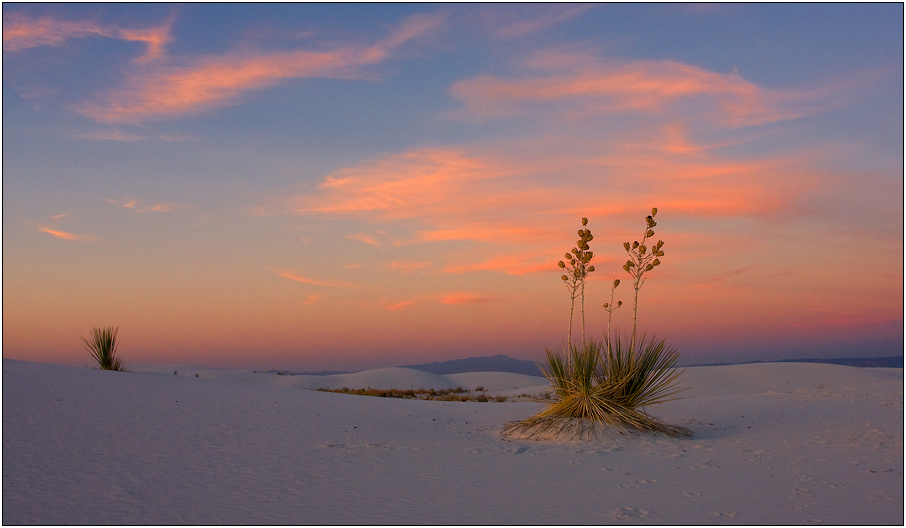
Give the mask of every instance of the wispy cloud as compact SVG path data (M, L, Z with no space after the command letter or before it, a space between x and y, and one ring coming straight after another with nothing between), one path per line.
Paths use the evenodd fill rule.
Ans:
M133 211L137 213L158 212L169 212L177 208L177 205L172 203L158 203L151 205L142 205L140 201L128 198L121 201L110 199L106 200L111 203Z
M594 6L590 4L555 4L539 3L537 4L491 4L483 6L474 12L476 24L494 37L501 40L512 40L529 36L576 18Z
M147 52L136 61L145 62L162 57L165 51L165 47L171 40L170 34L172 19L158 26L147 28L130 29L89 21L68 21L46 16L33 19L20 13L4 13L3 22L3 52L15 52L39 46L61 46L71 39L102 36L119 40L141 42L147 45Z
M312 305L325 297L319 294L308 294L301 304L308 305Z
M408 274L416 270L423 270L431 267L432 263L429 261L394 261L389 264L389 268L393 271L397 271Z
M628 61L604 60L582 53L544 52L535 55L526 62L527 73L515 79L486 75L455 83L450 92L466 106L458 115L464 117L485 119L491 116L513 116L538 111L540 107L562 112L572 118L609 113L638 112L657 116L702 118L729 126L738 127L788 120L829 110L840 105L845 97L877 81L879 72L870 73L858 80L813 89L779 90L763 87L746 80L738 72L720 73L673 61Z
M348 235L347 238L353 240L377 247L382 247L382 243L373 237L363 233L356 233L358 234Z
M284 278L298 282L308 284L338 288L353 288L357 285L345 282L332 280L318 280L300 276L291 270L285 270L281 271L276 271L278 275Z
M437 294L418 296L408 299L390 304L385 307L389 310L394 311L406 308L424 302L430 302L439 304L450 305L487 304L501 301L503 298L469 292L450 292Z
M116 128L108 130L103 130L80 133L74 136L77 139L85 139L95 141L122 141L126 142L133 141L140 141L146 139L146 136L122 131Z
M162 120L207 110L236 104L242 96L250 92L274 86L287 79L322 77L352 79L367 76L362 68L385 61L401 45L425 33L442 22L442 18L417 15L405 20L385 38L372 45L348 45L320 51L301 50L295 51L234 52L184 60L181 64L166 64L138 69L125 80L124 86L112 89L94 101L80 104L74 108L78 112L102 123L138 123L150 120Z
M459 305L464 304L486 304L496 302L501 300L501 298L465 292L459 292L442 295L440 302L443 304Z
M49 227L43 226L38 228L39 231L49 234L55 237L67 240L93 240L96 238L92 235L79 235L68 232L57 230Z
M509 255L496 256L480 262L461 264L450 264L444 267L444 273L460 274L479 271L492 271L511 275L522 276L536 273L549 272L555 269L554 265L556 254L552 247L551 251L543 250L521 255Z

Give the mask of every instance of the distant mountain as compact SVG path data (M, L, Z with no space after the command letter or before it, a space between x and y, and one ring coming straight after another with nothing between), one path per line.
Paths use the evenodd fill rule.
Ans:
M485 356L413 365L403 365L402 368L409 368L440 375L486 371L516 373L537 376L543 376L535 362L528 360L520 360L500 354L495 356ZM904 356L896 357L848 358L816 359L793 359L766 361L753 361L738 363L716 363L689 365L684 366L718 366L740 364L776 362L801 362L834 364L858 367L891 368L904 368ZM320 376L351 373L356 371L295 372L284 370L269 370L268 373L276 373L288 375L320 375Z
M489 371L515 373L536 376L543 376L540 370L534 361L516 359L500 354L495 356L471 357L471 358L404 366L404 367L441 375L471 372Z
M762 363L773 362L795 362L818 363L833 364L865 368L904 368L904 356L896 356L893 357L853 358L835 358L825 359L821 358L795 359L790 359L767 361L753 361L738 363L717 363L693 365L688 366L718 366L740 364Z

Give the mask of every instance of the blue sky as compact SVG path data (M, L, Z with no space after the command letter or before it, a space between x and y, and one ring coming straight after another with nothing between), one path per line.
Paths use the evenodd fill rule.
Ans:
M529 359L565 340L569 302L555 263L573 244L580 217L589 217L597 270L589 282L586 319L600 334L612 278L624 279L616 298L630 299L622 242L638 238L650 208L655 206L667 256L640 292L640 326L677 345L685 362L897 354L903 345L903 8L901 4L352 5L5 4L3 108L4 357L76 364L87 362L77 337L95 326L118 324L128 358L143 363L183 361L230 367L355 369L501 353ZM624 306L613 319L625 331L632 315Z

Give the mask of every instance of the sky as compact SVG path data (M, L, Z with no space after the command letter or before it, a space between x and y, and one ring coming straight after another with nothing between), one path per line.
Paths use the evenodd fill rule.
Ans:
M587 279L584 307L587 336L603 338L613 279L621 279L611 325L625 334L631 331L634 294L622 242L641 240L652 207L658 207L656 233L665 253L638 292L638 330L668 340L685 364L802 358L893 356L903 352L903 4L315 4L3 4L3 358L81 365L94 362L79 340L95 327L119 326L119 353L128 364L190 364L242 369L355 370L500 354L533 360L566 343L571 300L556 262L575 245L583 216L588 218L595 270ZM581 302L577 300L573 334L581 333Z

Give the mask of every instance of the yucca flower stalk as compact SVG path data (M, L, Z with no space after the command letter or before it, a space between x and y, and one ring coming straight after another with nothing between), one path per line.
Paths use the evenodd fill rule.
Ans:
M622 306L622 301L617 301L617 304L614 304L614 297L616 288L620 285L620 279L613 279L612 284L610 302L603 305L604 309L608 312L608 318L607 327L605 333L605 337L608 338L611 336L611 325L612 315L615 310Z
M94 359L98 362L100 369L104 370L125 371L126 367L120 358L116 357L116 352L118 345L117 339L118 327L111 326L103 328L93 328L91 331L91 340L81 337L84 344L85 349L89 351Z
M579 239L571 252L565 254L565 261L559 261L558 266L568 271L568 274L560 276L570 293L571 300L569 326L567 343L571 345L572 341L571 337L574 312L575 299L579 295L581 302L582 332L582 342L585 343L585 319L584 315L585 283L586 277L595 270L594 266L589 264L595 254L590 249L588 244L593 238L591 231L585 227L589 220L583 217L581 220L583 228L578 230Z
M647 240L655 234L653 229L657 224L653 217L657 214L657 208L652 208L651 215L646 217L646 229L641 241L635 241L631 244L627 241L622 245L630 257L623 267L624 271L628 272L633 279L633 286L635 291L633 313L633 325L630 349L634 347L636 342L638 297L638 293L645 280L644 274L660 264L659 258L665 255L661 249L664 243L660 239L650 250L646 244Z

